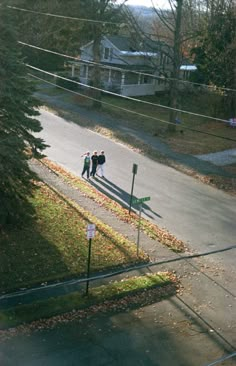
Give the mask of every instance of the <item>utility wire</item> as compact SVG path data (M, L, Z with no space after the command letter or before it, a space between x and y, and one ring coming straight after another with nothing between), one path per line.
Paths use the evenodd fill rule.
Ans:
M10 9L16 10L29 13L41 15L54 17L71 20L76 21L90 22L91 23L105 24L120 25L125 23L119 23L106 21L96 20L91 19L81 18L66 16L55 14L47 13L36 11L26 9L13 6L6 6Z
M89 278L89 281L94 281L108 278L116 276L122 274L142 269L156 266L171 263L178 262L184 260L184 261L195 258L208 256L209 255L215 254L219 252L223 252L232 250L236 249L236 245L222 249L203 253L201 253L185 256L180 256L175 258L159 261L147 263L130 267L120 269L120 270L100 275L94 276ZM88 282L88 278L83 278L81 279L74 279L62 282L59 282L47 285L40 286L29 289L24 290L13 293L2 295L0 297L0 301L11 298L17 297L23 295L29 294L39 290L46 290L49 288L53 288L58 287L65 286L65 282L67 285L71 285Z
M54 73L49 72L33 66L29 64L25 65L30 68L35 70L66 81L74 83L81 86L95 90L111 95L125 99L156 107L158 107L169 110L173 110L179 112L191 115L198 117L205 118L226 123L230 123L227 120L209 116L192 112L175 108L169 107L165 105L150 102L123 95L116 93L103 89L92 86L70 79L61 76ZM168 122L174 124L176 123Z
M79 61L81 61L77 58L79 57L72 56L65 54L64 54L54 51L43 48L33 45L20 41L18 41L19 44L32 48L43 51L49 53L53 54L67 58Z
M170 77L154 75L149 73L136 71L131 69L126 68L125 71L130 73L151 77L154 79L157 79L163 81L176 81L180 83L185 83L187 84L199 86L210 89L219 90L225 91L236 92L236 89L226 88L213 85L210 85L193 82L186 80L172 78ZM79 63L84 64L84 63L93 65L100 66L105 69L110 69L118 71L123 71L125 70L121 68L116 66L108 66L101 63L99 63L92 61L87 60L85 61L79 59L78 57L72 56L54 51L40 47L27 43L20 41L18 41L19 44L32 48L43 51L49 53L50 53L77 61Z
M219 364L223 364L221 363L231 358L236 357L236 352L235 352L233 353L232 353L228 355L222 357L209 364L205 365L206 366L211 366Z
M151 77L155 79L158 79L162 81L175 81L180 83L193 85L202 87L202 88L217 90L225 91L236 92L236 89L221 87L216 85L212 85L194 82L192 82L188 80L178 79L167 76L165 76L163 72L160 72L161 76L143 72L135 71L131 69L125 69L126 72L127 71L131 73L147 76ZM81 60L81 62L91 63L91 64L104 66L104 64L95 62L93 61L86 60ZM124 71L125 70L123 69L116 66L114 69ZM113 66L107 66L107 68L113 68ZM89 55L87 51L86 53L88 55ZM127 63L130 67L131 65ZM182 70L180 71L184 71L186 70ZM119 59L121 58L116 57Z
M137 115L142 117L147 118L167 124L172 125L177 125L175 123L156 118L156 117L149 116L135 111L131 110L105 102L89 96L87 96L82 93L77 92L58 85L54 83L48 81L39 77L29 73L29 77L30 76L37 79L54 86L66 91L67 91L76 95L78 95L91 100L100 102L101 103L123 111ZM236 142L236 140L226 137L217 135L203 131L198 130L185 126L181 126L182 129L184 129L203 134L226 140ZM89 88L91 87L87 85L86 85L85 86ZM57 75L51 74L56 77ZM66 79L66 80L71 81L70 79Z
M123 25L126 23L119 23L104 21L94 20L92 19L80 18L65 16L55 14L40 12L12 6L7 6L8 8L25 12L42 15L55 17L72 20L77 20L87 22L97 23L119 25ZM214 89L227 91L236 92L236 89L221 87L193 82L186 80L181 80L173 78L167 77L158 77L163 80L167 80L176 81L188 84L205 87L210 89ZM143 75L152 76L154 76L151 74L147 74L143 73ZM47 52L51 52L48 49ZM130 72L135 72L131 70L130 70ZM71 56L66 56L69 57ZM92 63L95 64L97 63Z

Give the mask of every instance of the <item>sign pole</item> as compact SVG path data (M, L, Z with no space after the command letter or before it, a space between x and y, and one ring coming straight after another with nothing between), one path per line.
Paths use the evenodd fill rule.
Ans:
M142 206L143 202L151 201L149 200L152 199L148 196L149 197L145 197L134 199L133 202L135 204L139 204L139 216L138 229L137 246L137 256L139 256L140 237L141 221Z
M88 258L87 265L87 275L86 290L86 295L88 295L89 285L90 269L91 253L92 240L90 237L89 242Z
M140 240L140 235L141 219L142 205L142 201L139 206L139 217L138 230L137 245L137 257L139 256L139 252Z
M88 224L87 227L87 238L89 241L88 257L87 264L87 274L86 291L86 295L88 295L89 284L90 270L91 252L92 243L92 239L95 235L96 228L95 224Z

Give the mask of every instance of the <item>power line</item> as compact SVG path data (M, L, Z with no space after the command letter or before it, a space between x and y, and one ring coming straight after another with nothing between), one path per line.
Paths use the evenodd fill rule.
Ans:
M80 18L65 16L54 14L30 10L28 9L11 6L7 6L8 8L25 12L42 15L61 18L71 20L77 20L87 22L97 23L119 25L123 25L126 23L118 23L106 21L92 20L94 19L84 18ZM167 80L180 82L193 85L205 87L205 88L221 90L225 91L236 92L236 89L230 88L222 87L194 82L193 82L186 80L182 80L174 78L166 77L165 76L161 77L155 76L151 74L145 73L139 73L132 70L128 70L129 72L133 72L139 74L150 76L161 79L162 80ZM37 48L36 47L25 43L25 46L26 45ZM67 57L74 58L71 56L64 55L64 57ZM88 61L86 61L95 64L99 64L97 63L89 61ZM39 49L46 51L45 49L38 48ZM56 53L55 54L61 55L62 57L62 54ZM18 42L23 44L24 44L23 42ZM48 49L47 52L50 52ZM54 53L52 50L51 52Z
M33 45L20 41L17 42L20 44L26 46L49 53L53 54L67 58L79 61L77 57L68 55L66 54L64 54L54 51L43 48Z
M85 98L102 103L102 104L110 106L126 112L134 114L141 117L147 118L163 123L171 125L176 125L175 123L156 118L157 117L150 116L131 110L102 101L99 100L95 98L87 96L82 93L77 92L58 85L54 83L48 81L39 77L29 73L30 76L37 79L49 84L57 87L61 89L77 95L82 96ZM224 139L230 141L236 142L236 140L226 137L217 135L203 131L197 130L186 126L182 126L182 129L188 130L199 133L212 136L217 138ZM53 76L57 77L57 75L46 72L48 74L55 75ZM70 79L66 79L62 77L62 79L66 80L71 81ZM91 88L91 87L85 84L86 87Z
M222 362L234 357L236 357L236 352L232 353L228 355L222 357L209 364L205 365L206 366L211 366L219 364L223 363Z
M162 76L160 76L148 73L137 71L135 71L131 69L125 69L125 71L136 74L151 77L154 79L158 79L162 81L177 81L175 82L186 84L193 85L201 87L208 89L219 90L231 92L236 92L236 89L221 87L214 85L203 84L203 83L192 82L188 80L178 79L167 76L165 76L161 71ZM87 61L80 60L84 63L88 63L95 65L100 65L104 67L107 66L100 63L98 63L93 61L85 60ZM117 70L124 71L124 69L118 67L108 66L106 67L109 68ZM79 61L78 58L77 61Z
M190 259L208 256L219 252L223 252L232 250L236 249L236 245L219 250L211 251L203 253L196 254L183 256L180 256L173 258L160 261L151 262L139 265L136 265L131 267L123 268L119 270L100 275L96 275L92 277L90 277L88 281L94 281L108 278L112 277L137 270L156 266L171 263L178 262L183 260L186 261ZM36 287L24 290L16 291L16 292L3 295L0 295L0 301L20 296L29 294L35 292L39 290L46 290L49 288L54 288L64 286L66 282L67 286L86 282L88 279L86 278L78 279L74 279L62 282L58 282L41 286Z
M199 86L210 89L234 92L236 92L236 89L226 88L213 85L210 85L193 82L187 80L177 79L169 77L164 76L160 76L144 72L141 72L126 68L125 71L130 73L151 77L154 79L157 79L163 81L176 81L180 83L182 83ZM78 57L72 56L54 51L33 45L25 42L19 41L18 42L18 43L28 47L43 51L49 53L50 53L67 58L72 59L82 64L89 64L97 66L100 66L105 69L110 69L118 71L123 71L125 70L121 68L116 66L108 66L101 63L99 63L92 61L87 60L85 61L78 59Z
M120 25L125 23L118 23L114 22L97 20L82 18L73 17L60 15L57 14L47 13L36 11L31 10L23 8L21 8L13 6L6 6L11 9L34 14L42 15L47 16L54 17L71 20L76 21L80 21L94 23L103 24Z
M74 83L81 86L95 90L111 95L125 99L144 104L153 106L158 107L169 110L174 110L174 111L183 113L198 117L205 118L226 123L228 124L229 123L227 120L209 116L192 112L175 108L169 107L165 105L150 102L123 95L99 88L85 84L78 81L72 80L53 73L51 73L41 69L28 64L25 65L29 67L30 68L36 70L54 77L59 78L66 81ZM174 124L176 123L171 123Z

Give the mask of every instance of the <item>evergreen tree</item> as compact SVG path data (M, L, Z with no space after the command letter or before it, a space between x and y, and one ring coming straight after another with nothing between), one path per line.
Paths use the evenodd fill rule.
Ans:
M236 7L233 0L219 0L215 1L209 2L209 8L205 15L205 27L202 27L197 47L194 47L192 51L195 57L195 63L199 70L195 73L193 81L215 85L222 87L235 89L236 77L236 71L235 67L236 53L235 43L236 35ZM234 93L225 94L224 103L224 109L228 117L234 116L236 109L235 97Z
M28 199L29 195L32 191L34 174L30 170L27 163L32 151L41 156L41 151L46 147L40 138L36 138L33 134L40 131L41 127L39 122L35 117L39 114L37 107L39 106L37 101L33 96L34 89L33 84L29 81L27 73L28 71L22 60L12 22L10 21L9 12L6 8L0 7L0 115L0 198L1 202L0 207L0 228L7 224L20 222L24 218L32 213Z

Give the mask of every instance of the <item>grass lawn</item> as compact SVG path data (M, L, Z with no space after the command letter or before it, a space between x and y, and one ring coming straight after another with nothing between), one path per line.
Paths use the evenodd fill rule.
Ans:
M62 168L62 167L56 164L45 158L42 162L62 178L69 184L74 187L77 188L82 192L88 197L92 199L105 208L109 211L114 213L119 219L137 227L138 227L139 223L139 218L137 214L131 211L130 215L127 208L123 207L118 203L112 199L100 192L85 181ZM140 229L144 232L151 238L158 241L172 250L176 252L181 252L185 251L186 247L183 241L178 239L173 235L166 230L158 227L147 220L141 217L140 225Z
M81 276L86 273L88 246L86 235L87 224L92 222L96 224L97 231L92 243L91 272L101 271L121 266L127 266L142 261L148 261L148 257L141 251L139 259L136 255L136 246L121 235L115 232L109 227L105 225L90 214L81 209L77 206L75 209L44 184L39 183L33 198L30 199L36 211L35 219L31 222L26 224L21 228L9 228L9 230L1 233L0 244L0 292L4 293L10 291L52 281Z
M236 139L236 129L231 128L224 122L187 114L180 111L178 117L181 121L181 124L177 126L177 133L169 135L166 131L168 124L160 121L168 121L169 115L168 109L156 105L168 106L168 101L165 95L139 97L135 98L152 104L147 104L109 95L102 95L102 111L117 119L124 126L128 128L135 128L152 134L158 137L170 145L175 151L190 154L201 154L235 148L235 142L226 138ZM227 120L229 118L221 114L216 110L222 101L219 95L207 93L196 93L194 94L189 92L181 95L179 108L188 111L198 114L205 115ZM55 88L43 88L41 84L40 90L47 95L59 95L65 101L71 104L88 107L92 107L92 101L85 97L81 96ZM79 119L77 114L66 112L68 118L79 124L83 124L83 120ZM90 125L86 127L100 128L94 122L94 126ZM209 135L210 134L225 137L225 139ZM204 133L200 133L190 130L194 129ZM109 134L113 136L113 129ZM133 141L124 141L132 143Z

